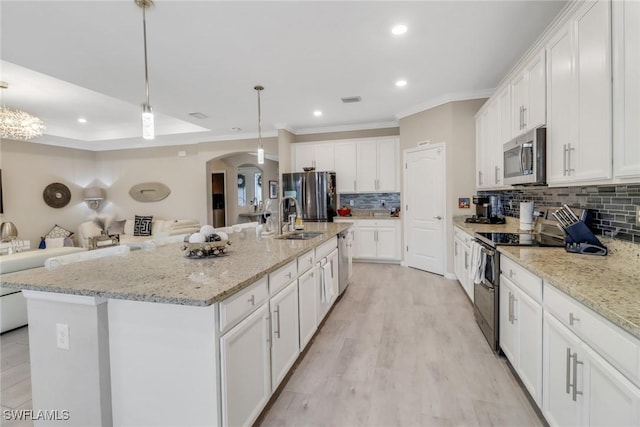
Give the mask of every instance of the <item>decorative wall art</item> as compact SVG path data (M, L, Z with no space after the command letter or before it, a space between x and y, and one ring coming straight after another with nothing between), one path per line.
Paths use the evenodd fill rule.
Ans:
M171 192L170 188L164 184L157 182L148 182L134 185L129 191L130 196L135 200L141 202L156 202L165 199Z
M71 193L68 187L61 183L51 183L44 188L43 195L43 199L47 205L53 208L61 208L67 205L71 198Z

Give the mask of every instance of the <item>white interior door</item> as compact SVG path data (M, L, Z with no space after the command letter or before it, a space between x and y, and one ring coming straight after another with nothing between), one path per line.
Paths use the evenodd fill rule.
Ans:
M416 148L405 151L404 187L405 207L405 261L408 266L442 275L444 270L445 241L444 237L445 211L444 195L445 183L445 147L444 143L438 143Z

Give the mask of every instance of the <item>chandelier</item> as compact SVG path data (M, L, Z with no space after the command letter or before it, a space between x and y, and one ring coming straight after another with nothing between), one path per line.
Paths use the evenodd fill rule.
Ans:
M2 138L21 140L29 140L42 135L45 129L44 122L40 119L24 111L18 109L8 108L3 106L0 110L0 134ZM0 82L0 88L4 89L8 88L8 84L4 82Z

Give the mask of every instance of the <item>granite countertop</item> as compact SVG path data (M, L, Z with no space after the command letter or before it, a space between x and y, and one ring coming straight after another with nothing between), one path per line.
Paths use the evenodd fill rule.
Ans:
M498 246L499 252L543 279L548 283L594 311L636 337L640 339L640 245L607 238L599 238L609 249L609 253L606 257L568 253L562 248L537 248L513 246ZM455 225L472 234L477 231L498 232L517 232L519 221L515 218L507 218L507 224L503 225L464 224L464 218L454 218Z
M42 267L3 275L1 285L9 288L112 298L198 306L207 306L224 299L253 283L260 278L284 265L350 227L351 223L314 223L306 222L304 231L322 231L322 236L308 240L282 240L269 237L257 240L252 228L242 239L240 233L230 233L231 243L224 256L201 259L189 259L184 257L181 250L183 243L173 243L158 247L150 251L140 250L131 252L125 256L116 256L64 265L54 270L48 270Z

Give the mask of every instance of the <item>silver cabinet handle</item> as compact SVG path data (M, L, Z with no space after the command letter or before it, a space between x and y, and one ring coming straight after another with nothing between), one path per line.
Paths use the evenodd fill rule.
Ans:
M567 175L571 175L571 173L575 170L570 167L571 163L571 151L575 149L576 148L571 147L571 143L568 143L567 146L567 157L566 155L567 160L566 165L567 171Z
M277 317L276 318L276 330L274 330L274 335L276 335L279 340L280 338L280 313L279 306L276 306L275 310L274 308L274 313Z
M572 326L574 326L574 322L579 321L580 319L576 317L573 313L570 313L569 318L569 324Z
M434 216L433 219L441 220L443 218L440 216Z
M577 367L579 364L583 364L583 362L578 360L578 356L577 353L573 353L573 380L574 382L572 386L573 386L573 393L572 397L573 401L577 401L577 395L582 395L583 393L582 391L578 391L577 388Z
M479 185L483 185L483 175L482 171L478 171L478 177Z
M518 320L515 315L515 304L517 303L518 299L513 294L512 301L512 324L516 321Z
M469 266L468 265L468 252L465 252L465 270L467 270Z
M571 384L570 380L572 379L570 377L571 373L571 361L572 357L571 350L570 348L567 348L566 359L566 394L570 393Z
M563 144L563 176L566 176L568 171L567 166L567 144Z
M513 296L510 291L509 294L509 306L508 321L511 323L513 323Z
M375 230L374 237L374 239L377 243L378 241L378 230Z
M250 303L253 307L255 304L255 296L252 294L250 298L248 299L248 303Z
M292 275L292 272L288 272L285 276L290 279L291 279Z
M454 256L458 256L458 242L454 242Z
M498 172L500 168L497 166L495 166L494 173L494 183L496 184L500 183L499 182Z
M356 180L355 181L354 179L353 184L354 191L357 191L357 187Z
M509 271L509 277L512 278L517 274L511 269Z
M524 130L527 126L526 113L528 109L524 106L522 108L522 127Z

